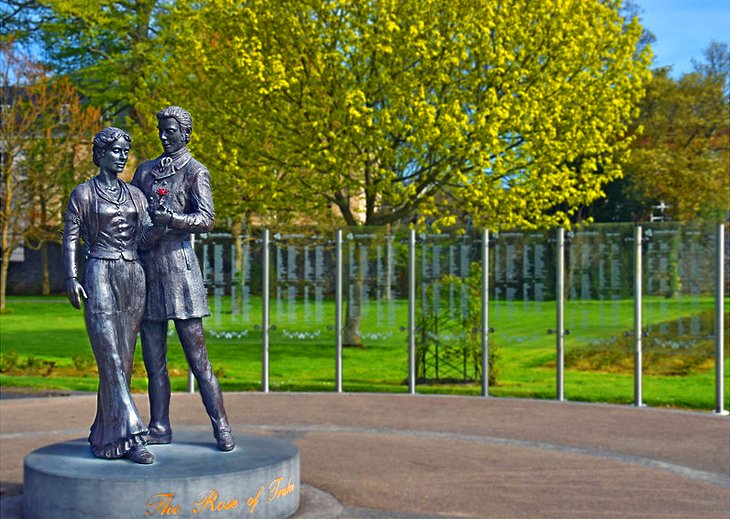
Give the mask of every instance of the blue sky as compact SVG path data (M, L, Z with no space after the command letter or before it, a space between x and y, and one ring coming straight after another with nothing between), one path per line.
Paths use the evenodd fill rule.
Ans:
M642 9L640 16L644 26L656 35L656 40L652 47L654 51L654 67L672 65L674 77L693 70L691 59L702 59L703 51L713 39L730 44L730 0L634 0Z

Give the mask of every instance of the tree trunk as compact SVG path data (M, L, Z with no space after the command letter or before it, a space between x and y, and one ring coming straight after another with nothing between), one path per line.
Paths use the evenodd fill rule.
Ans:
M12 228L9 222L13 216L10 210L12 197L9 195L10 191L9 183L6 178L5 186L6 190L4 202L2 229L0 240L0 249L2 253L0 272L0 313L5 312L6 308L7 278L11 255L17 242L11 233Z
M49 273L48 252L48 242L44 241L40 248L42 264L43 277L42 290L42 294L45 296L50 295L50 277Z
M0 269L0 313L4 313L6 308L7 275L10 261L10 251L4 249L3 252L2 261Z
M351 290L346 307L345 323L343 343L343 347L364 347L361 336L361 304L364 285L364 266L355 264L350 266L350 272L354 275L350 275L349 284ZM350 262L356 262L357 255L353 255Z
M359 302L347 305L346 310L345 326L344 330L343 347L364 347L361 336L361 310ZM358 298L356 295L354 299Z
M243 294L245 286L245 259L243 253L243 241L241 237L244 227L243 220L239 220L231 225L231 231L234 240L235 258L235 265L232 266L233 270L238 272L240 279L231 278L232 285L237 284L241 289L232 291L232 295L235 295L235 299L232 303L232 307L242 313L243 305Z

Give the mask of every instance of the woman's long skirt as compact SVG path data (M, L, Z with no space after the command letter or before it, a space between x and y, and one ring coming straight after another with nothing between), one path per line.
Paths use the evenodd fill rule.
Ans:
M144 312L146 287L143 269L138 261L114 260L89 258L85 270L84 287L88 297L84 305L86 326L99 372L99 385L97 399L97 413L88 438L95 456L103 458L119 458L138 444L144 444L143 437L147 430L132 399L130 385L136 340Z

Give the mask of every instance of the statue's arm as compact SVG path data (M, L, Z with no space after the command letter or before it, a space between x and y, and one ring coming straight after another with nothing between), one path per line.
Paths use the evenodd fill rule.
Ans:
M140 208L141 228L140 237L138 243L138 249L145 250L149 249L155 246L159 240L165 233L166 226L162 224L153 224L148 211L148 205L143 194L140 191L139 202Z
M187 231L193 233L208 232L214 228L215 215L210 180L210 174L204 167L197 171L189 193L191 204L193 211L186 213L181 213L173 212L167 227L174 229Z
M166 225L159 223L153 224L150 215L150 210L146 196L142 190L142 178L144 174L144 168L147 163L143 163L136 170L130 183L133 196L140 215L140 233L137 245L138 249L145 250L153 248L165 232Z
M79 281L79 269L77 253L81 237L82 222L81 199L80 192L76 189L72 193L69 202L66 214L62 243L62 248L64 260L64 266L66 277L66 289L69 300L74 307L78 309L82 299L87 299L87 295L83 287Z

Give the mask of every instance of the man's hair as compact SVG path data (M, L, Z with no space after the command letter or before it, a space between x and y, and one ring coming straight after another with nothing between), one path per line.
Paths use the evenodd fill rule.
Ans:
M110 145L122 138L131 143L131 137L127 132L115 127L106 127L95 135L93 142L93 161L96 166L100 166L100 160Z
M170 106L160 111L156 114L158 121L165 119L172 118L176 120L180 126L181 130L186 133L189 141L191 133L192 135L193 126L192 117L188 111L178 106Z

